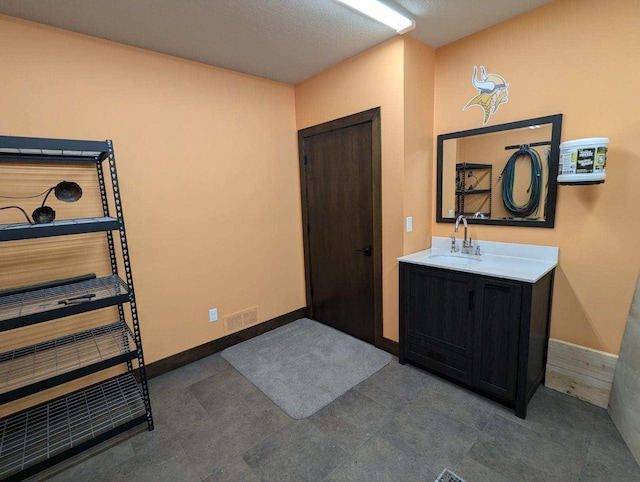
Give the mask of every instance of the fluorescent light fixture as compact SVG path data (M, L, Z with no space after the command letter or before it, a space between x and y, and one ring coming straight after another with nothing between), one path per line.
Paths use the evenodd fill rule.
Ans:
M403 15L377 0L336 0L394 29L399 34L403 34L415 28L416 25L414 20Z

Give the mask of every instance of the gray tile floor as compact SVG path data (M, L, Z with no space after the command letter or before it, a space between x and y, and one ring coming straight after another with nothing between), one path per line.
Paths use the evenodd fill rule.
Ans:
M220 356L215 355L151 380L150 386L156 429L152 432L141 433L53 477L57 481L256 481L260 480L359 481L433 481L445 466L469 482L540 481L640 481L640 469L604 410L540 386L531 402L527 420L518 419L507 409L414 367L398 365L397 359L308 419L292 420Z

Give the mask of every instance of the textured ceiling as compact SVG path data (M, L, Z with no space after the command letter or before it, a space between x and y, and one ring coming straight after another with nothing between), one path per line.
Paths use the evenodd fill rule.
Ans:
M394 31L333 0L0 0L0 13L220 67L286 83L296 84L321 71L394 36ZM547 3L552 0L388 0L387 4L413 17L418 25L410 35L435 48Z

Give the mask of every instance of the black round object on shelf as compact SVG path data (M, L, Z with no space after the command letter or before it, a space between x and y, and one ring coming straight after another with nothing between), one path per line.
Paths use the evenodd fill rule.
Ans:
M61 201L70 203L76 201L80 199L82 195L82 189L77 183L73 182L66 181L62 181L56 185L54 193L57 199Z
M45 224L53 222L55 218L55 211L51 207L47 206L41 206L33 211L32 216L33 220L35 224Z

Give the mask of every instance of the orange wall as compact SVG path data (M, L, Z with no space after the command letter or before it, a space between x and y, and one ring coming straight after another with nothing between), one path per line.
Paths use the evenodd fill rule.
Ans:
M431 235L431 220L430 216L435 199L428 180L433 167L434 152L433 97L434 86L435 50L411 37L405 36L404 41L404 200L404 215L413 217L413 231L407 234L405 228L403 255L424 249L429 246Z
M383 248L383 336L398 341L398 265L396 258L406 253L405 244L414 250L426 247L431 225L426 214L430 208L430 200L425 194L429 185L423 182L430 168L431 150L433 145L430 112L433 50L412 39L406 42L404 37L397 37L308 79L295 87L297 130L376 107L381 106L382 154L382 214ZM414 216L414 233L404 236L404 214ZM409 96L405 96L405 90L415 97L416 106L407 110ZM423 176L415 181L411 179L407 190L405 184L408 175Z
M488 72L501 74L509 84L509 102L501 106L488 125L558 113L564 113L562 141L602 135L611 138L606 183L595 186L559 186L555 229L472 226L472 238L500 241L560 246L560 260L556 275L551 326L551 337L612 353L618 353L640 265L638 209L640 205L640 190L636 185L640 175L640 153L637 146L640 98L638 82L640 42L640 3L636 0L557 0L540 8L436 50L435 126L436 134L480 127L482 111L477 108L463 112L462 108L477 91L470 85L474 65L484 65ZM448 236L452 231L451 225L433 223L433 235Z
M7 135L60 138L113 139L119 174L146 357L148 363L224 336L223 322L209 324L208 308L218 307L219 317L258 305L260 322L305 306L301 218L294 97L293 87L24 21L0 15L0 64L5 66L0 77L0 134ZM1 257L10 256L10 243L3 243Z

